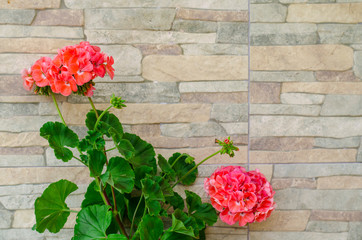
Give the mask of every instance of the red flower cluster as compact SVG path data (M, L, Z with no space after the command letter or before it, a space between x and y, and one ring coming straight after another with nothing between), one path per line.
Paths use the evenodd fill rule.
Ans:
M274 209L275 205L273 198L274 192L270 184L262 173L257 169L254 171L247 172L243 167L237 166L228 166L216 170L210 177L205 179L204 186L206 192L210 195L212 204L215 209L220 212L220 219L226 223L232 225L238 222L241 227L248 223L265 221Z
M69 96L73 92L84 95L89 97L93 95L94 86L93 79L99 76L103 78L107 72L112 80L114 76L114 69L112 66L114 62L113 57L109 57L104 53L101 52L99 47L91 45L89 42L82 42L77 45L64 47L58 51L58 55L53 59L47 57L43 57L36 61L34 65L29 69L24 69L22 73L23 83L24 88L30 91L35 84L35 92L41 94L48 94L50 90L55 93L59 93L65 96Z

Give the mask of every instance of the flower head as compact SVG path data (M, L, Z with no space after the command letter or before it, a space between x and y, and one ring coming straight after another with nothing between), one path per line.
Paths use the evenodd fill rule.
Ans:
M211 203L216 210L220 212L220 219L226 223L231 224L238 222L240 226L244 226L245 224L257 221L263 221L268 217L275 208L275 204L273 198L274 192L270 184L262 173L258 169L247 172L242 166L228 166L216 170L210 177L205 179L204 184L205 191L210 195Z
M229 137L223 141L217 140L216 138L215 142L222 146L222 150L221 150L220 154L227 154L231 157L234 157L234 151L239 151L239 148L238 148L233 145L233 141L230 140L230 137Z

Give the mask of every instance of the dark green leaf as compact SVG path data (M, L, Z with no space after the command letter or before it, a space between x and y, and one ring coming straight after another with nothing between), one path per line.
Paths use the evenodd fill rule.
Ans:
M179 153L175 153L168 161L169 163L175 171L178 178L180 179L186 175L196 164L193 162L190 164L186 163L186 159L188 158L188 155L182 155ZM181 182L181 183L185 185L189 185L193 184L196 179L198 172L197 167L196 169L184 178Z
M189 216L181 210L179 209L178 209L173 213L172 218L172 226L167 230L162 238L162 240L175 239L194 239L193 237L199 238L198 237L199 232L197 224L194 218Z
M107 238L106 231L111 223L112 217L112 212L108 210L111 208L108 206L93 205L85 208L80 211L77 216L76 223L74 230L74 240L98 240Z
M129 221L132 222L132 220L133 216L138 204L140 197L130 197L129 199L125 198L125 200L127 207L128 213L127 211ZM137 226L142 219L145 207L145 201L143 197L137 211L135 218L135 223Z
M106 162L106 158L105 154L101 151L93 149L94 150L88 151L89 164L90 174L91 177L96 177L101 175L103 170L104 165Z
M140 235L140 239L143 240L158 240L162 234L163 232L163 222L158 217L147 215L145 215L142 220L138 229L138 231Z
M133 156L129 161L133 166L135 168L145 165L150 167L152 168L154 173L156 173L157 169L157 167L155 157L155 152L151 144L148 143L136 135L127 133L123 134L123 138L131 142L135 150L134 158Z
M183 198L176 192L174 192L174 195L170 197L166 197L166 199L167 203L171 204L171 206L175 209L173 210L179 209L183 210L184 208L185 207Z
M158 216L162 208L161 209L161 205L160 202L156 200L152 200L146 199L146 206L148 209L149 214L152 216Z
M195 237L192 227L186 228L183 222L178 219L173 215L172 216L172 227L171 225L170 231L179 233L185 235L192 236L190 237Z
M107 137L111 137L109 130L110 128L114 128L117 133L121 136L123 135L123 129L122 125L119 121L119 120L115 115L108 112L102 117L97 127L97 131L101 132L101 133L106 135ZM97 118L94 111L92 109L86 116L86 125L89 130L94 130L94 127L97 120ZM97 110L99 116L100 114L101 116L102 111Z
M47 228L50 232L55 233L59 232L66 222L69 215L70 214L69 209L65 201L66 197L71 193L78 189L77 185L67 180L63 180L50 184L44 191L41 197L37 198L35 202L36 228L37 232L43 233Z
M127 237L121 234L111 234L110 236L109 234L107 239L114 240L127 240Z
M171 166L165 158L160 154L158 156L158 164L160 167L163 173L169 176L170 180L173 181L175 180L176 173L175 172L172 168Z
M162 191L160 185L156 182L150 179L146 178L146 179L141 180L142 188L142 193L144 194L145 198L145 199L154 200L160 200L164 201L164 197L162 193Z
M130 193L133 189L134 185L134 181L135 175L131 167L128 162L124 159L120 157L114 157L110 159L107 169L107 172L109 172L109 177L107 183L108 183L116 189L122 193Z
M148 166L144 165L143 166L137 167L134 169L135 175L135 185L140 189L142 188L141 184L141 180L145 178L147 174L152 174L153 170L154 169Z
M121 154L128 160L129 160L134 157L135 151L135 150L131 142L126 139L120 139L116 132L114 128L111 128L109 131L116 146L120 154Z
M189 236L174 232L170 232L166 231L162 237L161 240L194 240L195 238Z
M73 155L72 151L65 147L66 146L74 148L78 146L79 142L78 136L70 129L62 123L58 122L46 122L40 130L40 136L48 140L50 147L54 149L54 152L57 159L61 159L62 161L66 162L72 159Z

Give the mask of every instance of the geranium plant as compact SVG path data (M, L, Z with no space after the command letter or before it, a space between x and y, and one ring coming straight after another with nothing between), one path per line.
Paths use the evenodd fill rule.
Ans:
M193 157L183 153L174 153L168 160L161 155L156 156L154 147L134 134L125 133L119 119L110 112L110 108L121 109L127 106L120 97L112 96L109 107L103 111L96 109L90 97L95 89L93 80L97 77L104 77L106 73L113 79L113 58L101 52L99 47L93 46L86 41L77 45L64 47L54 59L42 57L29 69L23 71L24 87L38 94L52 96L62 122L46 122L40 130L40 135L49 141L49 146L53 149L56 158L65 163L74 158L89 168L89 173L93 180L88 187L76 219L73 240L102 239L166 240L179 239L205 239L205 225L213 225L217 220L218 214L211 204L202 202L198 194L185 190L186 197L185 201L173 188L178 184L189 185L194 183L198 173L197 167L208 159L218 154L227 154L234 157L234 151L238 150L229 139L218 143L222 146L220 150L196 164ZM49 185L35 202L36 223L33 228L41 233L47 229L53 233L59 232L64 226L71 211L64 200L77 189L77 185L67 180L63 179ZM86 116L85 124L88 129L87 136L82 140L66 125L53 93L57 93L67 96L73 93L88 97L91 107ZM105 137L113 140L114 147L109 149L105 148ZM108 159L107 152L115 148L120 155ZM79 157L74 155L73 151L79 151Z

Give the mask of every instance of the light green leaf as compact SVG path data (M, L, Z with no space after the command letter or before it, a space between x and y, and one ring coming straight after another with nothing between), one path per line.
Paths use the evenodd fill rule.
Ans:
M66 197L71 193L78 189L77 185L67 180L63 180L50 184L44 191L41 197L37 198L35 202L36 228L37 232L43 233L47 228L51 233L56 233L60 231L66 222L68 217L70 214L69 210L70 210L65 202Z

